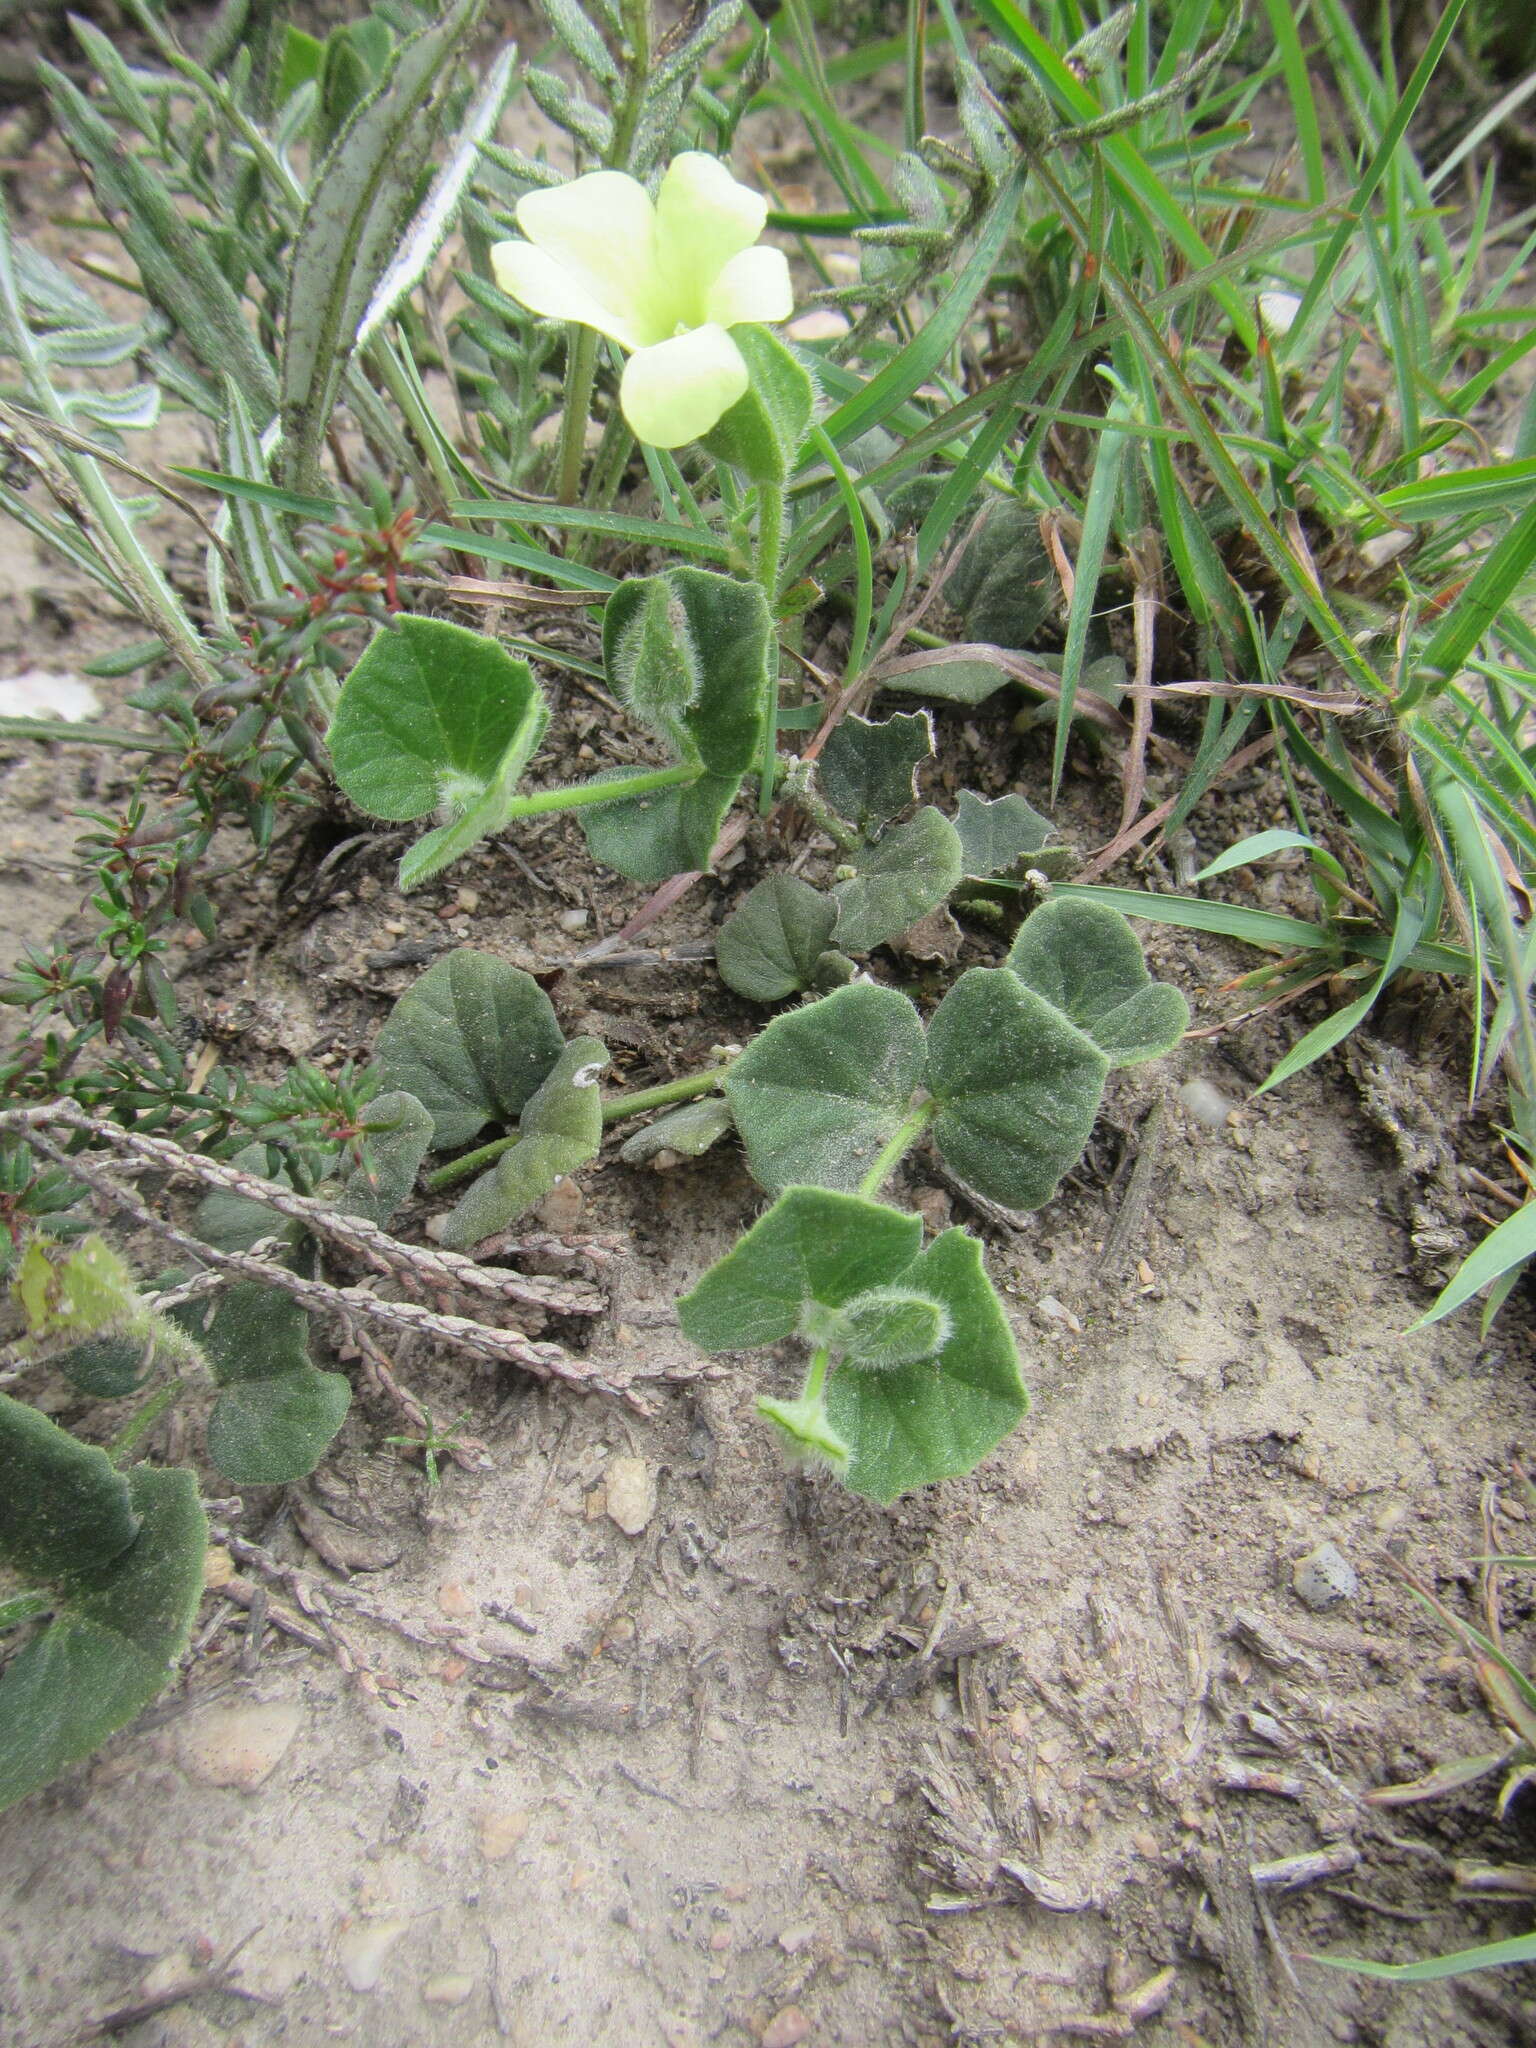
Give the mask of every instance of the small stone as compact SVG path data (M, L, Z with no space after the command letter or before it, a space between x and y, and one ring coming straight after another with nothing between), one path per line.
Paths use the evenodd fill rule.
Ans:
M190 1981L195 1981L197 1974L190 1956L185 1949L176 1949L159 1958L145 1973L141 1981L141 1990L146 1999L156 1998Z
M1295 1565L1292 1575L1292 1585L1299 1599L1313 1611L1321 1611L1353 1597L1358 1587L1357 1573L1348 1560L1333 1542L1323 1542Z
M379 1984L389 1952L410 1924L406 1917L395 1916L377 1920L354 1923L343 1932L337 1944L338 1961L344 1978L353 1991L362 1994L371 1993Z
M292 1743L303 1721L302 1708L292 1704L271 1704L209 1710L196 1715L182 1731L180 1741L181 1765L191 1779L206 1785L254 1792L266 1781Z
M421 1986L421 1996L424 2002L433 2005L456 2007L465 2004L474 1993L476 1979L469 1973L441 1973L427 1979Z
M227 1584L237 1575L234 1562L228 1550L218 1545L210 1545L204 1554L203 1567L203 1584L206 1589L214 1590Z
M1048 1320L1063 1324L1073 1335L1081 1334L1083 1326L1078 1318L1055 1297L1047 1295L1039 1300L1036 1305L1038 1313Z
M785 330L796 340L805 343L834 340L849 332L849 323L846 316L833 308L816 308L797 316Z
M456 891L456 904L461 911L472 914L478 910L481 900L479 892L469 887L459 887Z
M761 2038L761 2048L797 2048L809 2038L812 2025L802 2009L796 2005L788 2005L773 2016Z
M637 1536L645 1529L655 1512L657 1501L655 1477L645 1460L633 1457L617 1457L609 1463L606 1480L606 1510L610 1518L626 1535Z
M782 1930L777 1938L777 1943L786 1955L794 1956L810 1945L815 1939L815 1927L809 1923L796 1923Z
M440 1586L437 1598L440 1609L446 1615L457 1618L467 1617L475 1612L475 1602L461 1582L448 1582Z
M587 908L574 907L561 912L556 920L561 930L573 934L587 928L591 914Z
M728 1927L717 1927L711 1931L708 1944L710 1951L716 1954L726 1953L732 1948L734 1939L733 1931Z
M1196 1078L1186 1083L1178 1090L1178 1098L1182 1106L1195 1121L1210 1129L1217 1129L1223 1126L1235 1105L1210 1081Z
M479 1824L479 1845L482 1856L488 1861L497 1862L509 1857L525 1836L531 1823L531 1816L526 1810L513 1808L498 1808L483 1814Z
M545 1228L557 1234L565 1233L574 1228L582 1213L583 1201L581 1190L572 1179L564 1176L536 1206L533 1213Z

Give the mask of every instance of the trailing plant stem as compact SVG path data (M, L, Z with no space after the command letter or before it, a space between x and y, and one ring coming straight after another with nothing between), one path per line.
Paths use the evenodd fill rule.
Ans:
M711 1068L645 1089L617 1096L603 1104L602 1121L606 1125L676 1103L693 1100L721 1086L734 1061L727 1060ZM483 1145L427 1175L424 1184L429 1191L437 1192L487 1167L519 1141L515 1131Z
M698 780L703 771L699 765L685 763L640 774L632 777L550 788L514 799L505 813L505 822L646 795L655 791L690 784Z
M603 1105L602 1118L605 1125L675 1103L696 1099L721 1085L735 1062L728 1060L708 1070L614 1098Z
M867 1198L873 1198L900 1160L937 1115L939 1105L936 1100L928 1099L917 1105L883 1148L858 1185L857 1194Z

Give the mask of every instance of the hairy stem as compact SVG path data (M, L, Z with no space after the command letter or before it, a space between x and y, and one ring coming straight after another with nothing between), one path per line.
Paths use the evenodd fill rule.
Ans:
M830 1349L823 1345L815 1351L802 1390L802 1399L815 1399L820 1395L824 1386L830 1362Z
M585 449L586 430L596 366L598 337L595 330L573 324L568 330L567 379L560 435L556 496L560 503L574 505L579 501Z
M605 1125L675 1103L696 1099L721 1085L734 1061L730 1059L708 1069L648 1088L615 1097L603 1104L602 1119ZM425 1187L434 1193L486 1168L518 1142L519 1133L513 1132L478 1147L426 1176Z
M507 810L505 822L641 796L667 788L688 785L698 780L703 771L699 765L686 763L642 773L627 778L553 787L515 799Z
M867 1198L873 1198L900 1160L936 1117L939 1105L934 1099L928 1099L917 1105L883 1148L859 1183L856 1193Z

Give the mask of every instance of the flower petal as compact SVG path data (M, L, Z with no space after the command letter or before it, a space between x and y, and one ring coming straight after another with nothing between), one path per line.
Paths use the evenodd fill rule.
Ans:
M656 328L649 303L655 274L656 215L646 189L627 174L606 170L589 173L560 186L528 192L517 203L517 222L523 233L597 303L636 331L636 342L656 341L671 333L675 322Z
M703 152L689 151L675 157L662 180L656 203L656 263L676 300L676 320L688 325L705 320L708 289L732 257L751 247L763 232L768 210L765 196L735 181L725 163Z
M663 449L676 447L705 435L747 391L749 380L744 359L725 327L710 322L657 345L641 348L626 361L620 391L623 414L639 439Z
M633 319L615 312L599 301L575 274L529 242L510 241L492 246L491 255L493 274L501 290L541 317L575 322L594 328L628 348L635 348L644 337Z
M787 259L782 251L764 245L743 250L728 261L708 290L706 308L709 319L727 327L744 323L772 323L786 320L793 311L793 292Z

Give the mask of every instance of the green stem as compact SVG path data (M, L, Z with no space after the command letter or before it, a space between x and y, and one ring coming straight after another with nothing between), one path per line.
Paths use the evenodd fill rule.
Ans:
M574 505L579 500L585 449L586 430L596 366L598 335L594 329L572 325L568 331L567 382L560 434L556 496L560 503Z
M41 1593L24 1592L0 1603L0 1633L52 1611L57 1604L55 1599Z
M824 1346L815 1350L800 1397L805 1400L814 1400L820 1396L825 1382L830 1362L830 1349Z
M73 723L58 719L33 719L21 717L0 717L0 739L32 739L84 743L155 754L177 754L185 752L185 747L170 741L88 722Z
M620 1121L673 1103L693 1100L721 1086L734 1061L725 1061L716 1067L649 1088L618 1096L604 1103L601 1115L604 1124Z
M857 1194L867 1198L873 1198L896 1165L937 1115L939 1106L936 1100L929 1099L917 1105L879 1154L858 1185Z
M114 1465L121 1465L132 1450L142 1439L164 1411L178 1399L182 1391L180 1380L171 1380L155 1392L132 1417L108 1448L108 1454Z
M649 1088L614 1097L603 1104L602 1119L605 1126L674 1103L697 1098L720 1086L734 1061L727 1060L714 1067ZM520 1134L514 1131L481 1146L427 1175L425 1185L429 1191L437 1192L490 1165L517 1142Z
M776 775L779 696L777 623L779 583L784 545L785 493L782 484L765 482L757 485L758 517L755 574L766 598L775 633L766 689L760 774L759 815L766 817L773 807Z
M574 785L557 786L514 799L506 810L504 822L642 796L667 788L688 785L698 780L703 772L701 765L684 763L621 779L615 778Z

